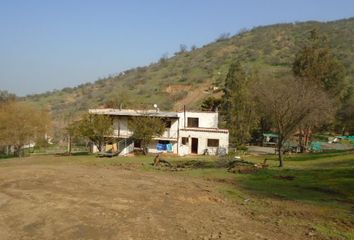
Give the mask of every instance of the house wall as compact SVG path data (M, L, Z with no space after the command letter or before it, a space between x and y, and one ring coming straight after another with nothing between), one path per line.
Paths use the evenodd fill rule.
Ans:
M166 128L165 132L161 135L161 138L165 138L176 139L178 138L178 120L176 119L170 119L171 121L171 128Z
M125 137L130 137L132 134L128 127L128 117L124 116L114 116L113 121L114 136Z
M180 128L184 128L184 126L188 127L188 118L198 118L199 120L199 127L204 128L218 128L218 113L216 112L186 112L186 114L183 113L185 112L179 112L178 115L180 119ZM185 120L184 115L186 115L186 119Z
M226 153L228 151L229 139L229 133L221 132L208 132L190 131L186 131L182 130L184 131L180 131L180 135L179 144L181 150L182 148L182 151L180 151L180 155L190 154L191 150L192 138L197 138L198 140L198 154L203 154L206 148L207 149L208 149L209 154L214 155L216 154L217 148L218 147L208 147L207 145L208 139L219 139L219 147L222 147L226 149ZM183 146L182 142L182 137L187 137L188 139L188 144Z
M133 132L129 130L129 117L125 116L114 116L113 120L113 124L114 136L119 137L126 138L130 137L133 133ZM171 121L171 128L166 128L166 130L161 136L162 140L164 138L176 139L177 141L178 133L178 120L176 119L170 119Z
M191 152L192 138L198 138L198 154L203 154L206 148L211 155L216 154L218 147L208 147L208 139L219 139L219 147L225 148L227 152L228 146L229 133L222 130L218 130L218 112L179 112L177 115L179 119L170 117L171 123L171 128L169 128L160 136L154 139L154 141L148 147L150 153L158 153L157 146L158 140L169 140L173 147L173 153L183 155L190 154ZM114 136L118 138L128 138L134 133L129 130L129 119L132 117L124 116L111 115L113 118L113 122ZM188 118L198 118L199 128L215 128L215 131L199 131L199 129L188 129ZM189 140L187 145L182 145L182 137L187 137ZM187 129L183 130L185 125L186 124Z
M151 142L148 147L148 152L151 153L158 153L162 151L157 150L157 148L158 140L155 140ZM172 149L174 154L177 154L177 144L179 143L175 142L170 142L172 145ZM167 152L166 150L165 152Z

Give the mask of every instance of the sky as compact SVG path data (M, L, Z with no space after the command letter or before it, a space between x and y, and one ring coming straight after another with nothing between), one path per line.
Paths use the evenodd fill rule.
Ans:
M180 44L200 47L214 40L223 33L235 34L242 29L249 29L255 26L289 22L313 20L326 21L354 17L354 0L235 0L111 0L59 0L0 0L0 90L6 90L21 96L74 86L88 82L135 67L147 65L158 60L161 56L167 53L171 56L179 49Z

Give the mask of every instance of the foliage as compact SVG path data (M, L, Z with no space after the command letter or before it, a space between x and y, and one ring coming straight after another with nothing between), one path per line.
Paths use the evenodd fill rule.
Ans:
M113 108L117 109L124 108L131 108L136 105L135 104L132 98L126 92L120 91L122 92L114 93L109 99L109 100L104 103L104 107L107 108Z
M3 103L5 103L11 101L15 101L16 99L16 95L8 92L9 91L4 91L0 90L0 104Z
M326 39L324 36L320 36L317 30L312 30L309 39L305 43L301 50L297 53L293 65L293 72L296 77L299 77L316 84L331 94L332 97L337 97L342 95L346 90L345 73L345 69L343 65L332 52Z
M32 144L38 141L42 142L49 130L51 124L48 113L44 111L40 111L33 106L26 103L13 101L5 103L0 106L0 145L7 146L13 146L15 151L15 156L22 156L23 152L23 148L25 145Z
M302 81L308 84L314 85L314 87L320 88L327 92L331 98L338 101L341 100L342 104L339 110L342 114L341 117L344 117L342 121L342 126L349 116L346 114L348 110L344 104L350 95L351 94L348 90L349 83L346 80L346 71L344 66L333 53L325 35L321 35L318 30L315 29L310 31L310 35L308 39L305 40L301 49L297 53L292 68L294 76L302 79ZM320 116L314 114L311 118L307 118L299 127L299 143L302 151L305 149L308 142L309 135L314 126L321 126L321 119L326 119L323 112ZM341 120L338 116L337 120Z
M215 111L221 107L222 103L223 100L219 98L216 98L212 96L210 96L203 100L202 104L201 105L201 109L204 111Z
M132 119L129 123L129 128L133 133L133 138L141 141L141 146L143 150L143 153L146 154L148 145L150 144L154 136L158 136L162 134L165 130L165 125L163 121L159 118L155 117L145 116L144 117L140 117L132 118Z
M103 151L106 143L112 135L113 131L112 120L109 116L96 114L86 114L82 116L81 120L78 121L69 126L67 130L71 134L89 139L97 148L99 151Z
M227 75L225 81L223 104L222 112L225 118L226 123L230 131L230 144L238 146L247 143L251 138L251 133L255 125L257 120L256 115L254 109L254 103L251 91L250 90L250 85L252 82L252 77L250 74L246 74L246 72L239 62L234 62L236 63L231 64Z
M242 31L233 36L222 34L218 40L204 46L187 50L187 46L181 45L179 53L169 58L165 53L158 63L152 63L148 66L134 68L123 72L102 77L94 83L83 84L74 88L34 95L27 97L26 101L33 102L42 108L48 106L57 121L67 112L73 113L78 116L89 108L101 107L103 106L117 108L122 106L128 108L139 108L157 103L161 110L179 110L187 102L189 110L199 110L201 102L206 98L205 91L212 86L222 87L230 84L225 82L231 66L237 60L241 63L245 76L246 82L239 82L240 86L237 91L232 91L241 100L232 117L226 110L220 109L224 116L228 116L226 123L222 118L220 123L231 128L230 137L231 143L236 145L248 142L251 137L257 139L265 130L269 130L272 126L266 116L254 116L252 110L255 109L249 96L249 86L255 78L252 72L257 69L259 78L266 80L276 78L291 78L295 73L297 77L312 83L321 85L334 99L339 100L337 104L339 109L336 115L335 130L346 134L354 132L353 113L354 99L353 95L354 83L354 18L330 22L308 22L292 24L278 24L269 26L257 27L247 31ZM298 127L300 131L309 132L316 129L312 126L323 125L317 122L317 117L309 118ZM187 85L191 87L174 92L167 91L170 87ZM208 96L218 99L222 98L221 92L208 92ZM214 109L216 104L212 101L204 105L205 109ZM312 29L319 29L322 36L316 33L309 36ZM332 131L333 124L319 128ZM252 123L246 120L252 118ZM251 109L251 113L245 110Z

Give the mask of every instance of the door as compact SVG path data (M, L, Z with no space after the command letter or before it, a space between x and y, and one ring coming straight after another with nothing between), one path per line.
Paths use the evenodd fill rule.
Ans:
M191 153L196 154L198 154L198 138L192 138Z

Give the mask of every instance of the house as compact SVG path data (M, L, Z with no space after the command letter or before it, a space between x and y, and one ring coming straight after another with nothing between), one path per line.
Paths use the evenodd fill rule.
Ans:
M166 126L165 132L160 136L155 137L147 150L152 153L163 152L170 152L181 156L191 154L208 154L213 155L220 154L224 154L228 153L229 134L228 130L218 128L218 112L192 112L188 111L174 112L165 112L157 110L145 110L119 109L90 109L88 113L95 114L104 114L112 117L113 129L113 137L116 143L112 143L112 149L119 151L121 156L128 153L136 147L140 147L139 141L135 141L131 139L133 132L129 130L129 120L135 117L141 117L148 116L161 118L164 122Z

